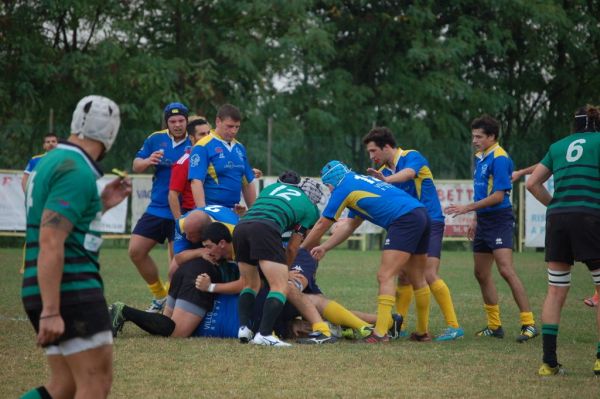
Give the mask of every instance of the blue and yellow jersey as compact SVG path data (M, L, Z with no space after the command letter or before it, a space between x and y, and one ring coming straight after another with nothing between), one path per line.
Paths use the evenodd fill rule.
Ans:
M185 218L192 212L199 210L208 214L213 222L218 222L222 223L227 227L231 234L233 234L233 230L239 219L238 215L230 209L219 205L211 205L209 206L196 208L181 216L175 223L174 248L174 254L177 254L189 249L195 249L203 247L201 243L193 243L188 240L184 231Z
M510 200L510 193L512 189L511 177L514 169L513 163L505 150L496 143L486 150L475 155L475 169L473 178L474 182L474 201L479 201L498 191L504 191L504 197L502 202L496 205L477 210L478 214L491 212L512 207Z
M146 138L140 150L137 152L135 157L144 159L149 157L155 151L162 150L164 155L160 163L154 167L154 171L151 195L151 201L147 208L146 212L154 216L171 219L173 218L168 202L168 195L171 172L172 165L191 147L191 143L188 137L176 143L173 138L169 133L167 129L155 132Z
M349 208L349 218L359 217L386 229L392 222L416 208L425 207L418 200L412 197L404 191L394 186L369 176L359 175L350 171L334 190L321 216L334 220L337 220L345 208Z
M25 170L24 169L24 174L29 174L32 172L39 162L47 153L42 153L44 154L39 154L32 157L27 164Z
M402 189L424 204L432 221L444 221L444 217L432 174L427 159L416 150L404 150L398 148L393 161L394 167L393 169L384 164L379 170L384 176L389 176L408 168L414 170L416 175L414 179L400 183L390 183L395 186Z
M197 142L192 149L190 160L189 179L195 179L203 181L206 205L221 205L231 208L240 201L241 188L254 180L254 174L248 160L244 146L236 140L228 143L213 132Z

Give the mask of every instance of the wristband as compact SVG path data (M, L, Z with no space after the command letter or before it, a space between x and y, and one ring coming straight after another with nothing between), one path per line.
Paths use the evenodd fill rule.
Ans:
M208 292L211 293L213 293L215 289L216 285L215 283L211 283L208 288Z
M54 314L42 316L39 317L40 320L43 319L51 318L60 316L60 314L56 313L58 314Z

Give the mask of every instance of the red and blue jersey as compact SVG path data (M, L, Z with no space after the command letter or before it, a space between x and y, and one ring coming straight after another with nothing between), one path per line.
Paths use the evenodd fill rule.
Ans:
M190 160L189 179L201 180L203 183L206 205L221 205L232 208L240 201L241 188L254 180L254 174L248 160L244 146L235 139L229 143L222 139L214 132L198 141L192 149Z
M444 221L445 218L442 212L441 206L430 168L427 159L416 150L404 150L398 148L393 160L394 168L390 168L385 164L378 170L385 176L390 176L404 169L412 169L416 174L415 178L405 182L397 183L390 183L395 186L402 189L425 205L431 221Z
M24 169L24 174L30 174L34 169L39 162L47 153L42 153L44 154L39 154L32 157L27 164L25 170Z
M201 243L193 243L188 240L184 231L185 218L191 213L199 210L208 214L213 222L219 222L225 225L232 235L235 226L239 220L239 216L229 208L217 205L211 205L209 206L196 208L181 216L175 223L174 248L174 254L177 254L189 249L195 249L203 247Z
M510 193L512 189L512 184L511 179L514 166L512 161L505 150L496 143L489 148L482 152L478 152L475 156L475 169L473 177L474 183L474 199L476 202L488 197L495 192L500 191L504 191L504 199L498 204L477 210L477 214L482 214L496 211L512 207L510 200Z
M163 156L160 163L154 166L154 171L151 195L151 201L146 211L148 214L163 218L172 219L173 217L168 202L168 195L171 172L171 166L184 155L185 151L191 147L191 143L188 137L176 143L166 128L165 130L155 132L146 138L141 148L137 153L135 157L145 159L149 157L154 151L163 150Z
M392 185L371 177L350 172L346 174L338 186L334 190L321 216L337 221L345 207L349 209L349 218L359 217L386 229L392 222L416 208L425 206L404 191Z

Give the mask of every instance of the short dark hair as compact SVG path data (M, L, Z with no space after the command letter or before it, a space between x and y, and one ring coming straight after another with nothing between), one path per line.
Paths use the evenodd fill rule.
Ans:
M216 117L221 120L225 120L225 119L229 118L236 122L240 122L242 118L240 110L236 107L230 104L224 104L218 109Z
M205 119L199 118L200 119L195 119L188 123L186 128L187 132L189 135L193 135L195 132L195 128L196 126L200 126L208 124L208 123Z
M397 147L395 139L392 132L389 128L385 127L376 127L371 129L368 134L364 136L363 140L363 144L366 145L370 142L374 142L379 148L383 148L386 144L393 148Z
M573 125L573 133L580 132L596 132L600 131L600 108L596 106L590 105L586 105L586 106L579 108L575 113Z
M300 175L296 172L292 170L288 170L283 172L278 176L278 182L283 183L294 185L298 185L300 183L301 179Z
M58 138L57 134L50 132L52 133L48 133L44 135L44 139L49 137L53 137Z
M204 229L202 241L208 240L216 244L218 244L221 240L225 240L228 244L232 242L232 236L228 228L223 224L218 222L214 222Z
M484 114L479 117L473 120L471 124L471 130L480 129L488 136L493 135L497 141L498 140L500 127L499 122L494 118L487 114Z

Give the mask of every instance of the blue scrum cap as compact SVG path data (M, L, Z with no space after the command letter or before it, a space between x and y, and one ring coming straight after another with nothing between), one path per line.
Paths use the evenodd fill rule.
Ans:
M335 187L337 187L344 177L350 170L346 165L339 161L335 160L329 162L322 168L321 173L321 179L324 184L329 184Z
M165 122L172 116L181 115L185 117L187 119L189 112L188 108L184 105L178 102L174 102L167 105L164 110L164 118Z

